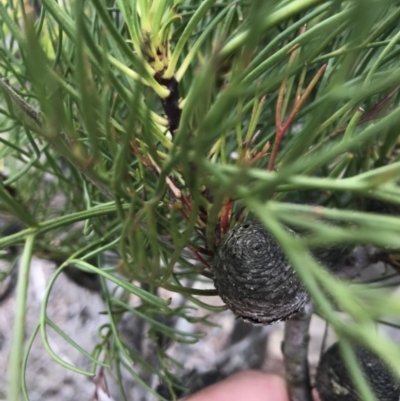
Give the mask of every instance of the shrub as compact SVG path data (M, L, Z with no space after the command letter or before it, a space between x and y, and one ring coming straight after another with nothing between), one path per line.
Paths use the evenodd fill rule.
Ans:
M162 288L185 295L192 306L216 310L195 297L216 294L214 290L196 289L196 281L211 278L210 265L215 248L224 234L239 222L256 218L274 236L312 298L316 311L335 329L345 349L353 340L381 355L386 362L399 366L400 348L374 331L374 323L387 317L399 317L399 302L384 285L382 289L343 281L324 268L308 252L308 247L374 245L394 267L400 236L400 218L391 216L400 202L398 144L400 70L397 21L400 14L398 2L391 0L336 1L316 0L271 0L266 2L198 0L111 0L19 2L11 0L0 4L1 28L1 156L6 167L0 187L1 210L24 225L20 231L0 239L1 248L24 244L17 294L16 323L10 369L15 380L10 384L10 399L17 399L20 391L23 333L27 278L32 253L45 254L61 262L48 288L38 326L44 342L47 326L46 305L54 280L68 265L99 276L110 322L92 356L94 370L101 350L105 362L119 365L125 356L140 363L141 358L130 354L115 328L124 311L137 314L151 324L150 337L165 336L175 341L192 341L197 339L157 320L156 316L181 316L193 322L190 311L170 308L167 300L159 298L157 289ZM102 269L104 252L117 252L119 260L114 269ZM354 378L366 401L372 398L354 363ZM168 372L168 362L160 364L159 376L170 384L175 380ZM136 309L128 304L128 293L139 297L142 303ZM121 296L110 291L105 282L110 280L123 290ZM305 235L294 236L283 225L293 226ZM349 315L351 323L344 323L337 310ZM158 348L160 361L167 360L164 349ZM368 212L370 202L375 202L374 213ZM78 369L59 360L69 369Z

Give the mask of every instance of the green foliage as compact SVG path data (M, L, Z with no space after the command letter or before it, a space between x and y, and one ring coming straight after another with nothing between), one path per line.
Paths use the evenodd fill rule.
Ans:
M59 2L44 0L38 15L28 2L9 0L0 4L0 67L2 99L0 105L0 155L8 175L0 185L1 210L27 225L21 232L0 239L1 248L26 242L24 258L26 268L33 251L63 261L46 293L36 335L40 334L53 358L70 369L77 369L58 358L46 340L46 327L53 327L76 348L80 348L46 316L46 305L55 279L67 265L100 275L110 321L90 359L96 365L147 363L125 345L115 327L124 310L150 322L153 331L177 341L195 341L198 336L180 332L156 320L155 315L178 315L193 323L190 309L173 309L157 295L157 287L184 294L192 304L214 310L195 296L216 294L213 290L195 289L197 279L210 277L209 261L218 239L238 221L255 215L275 235L316 303L317 310L345 341L356 340L380 353L385 360L400 368L400 348L375 332L374 323L389 317L400 317L400 302L388 289L344 282L322 269L307 251L307 246L330 243L370 244L391 250L400 244L400 217L366 213L358 208L365 196L400 205L398 137L400 68L399 56L399 2L392 0L327 1L323 0L270 0L265 2L200 0L96 0ZM106 250L118 250L120 260L114 269L102 269L102 256ZM22 337L18 335L11 363L15 377L20 377ZM312 235L301 239L291 237L281 224L292 224L308 229ZM159 346L160 378L171 384L165 352ZM124 290L121 297L107 291L104 279L112 281ZM19 314L25 311L24 281L18 290ZM133 309L126 301L127 293L141 298L141 307ZM363 380L356 380L367 400L373 399L365 391ZM352 323L344 323L338 310L350 315ZM17 398L19 383L9 391ZM21 334L24 326L17 322L15 328ZM328 221L343 223L333 227Z

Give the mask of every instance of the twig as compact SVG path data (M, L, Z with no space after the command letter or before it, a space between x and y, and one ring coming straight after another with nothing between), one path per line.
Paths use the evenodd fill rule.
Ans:
M188 247L192 252L196 259L202 263L207 269L212 270L210 265L209 264L194 248L189 245Z
M84 167L77 161L71 157L66 157L69 162L80 172L85 176L87 180L91 182L106 198L110 200L114 200L114 198L110 191L100 182L94 176L91 172ZM60 136L68 148L71 149L71 141L64 132L60 132Z
M388 106L388 103L400 88L400 86L398 86L391 92L386 96L379 102L368 112L366 116L360 119L357 123L357 125L361 125L367 122L378 118L377 113L386 106ZM346 126L341 128L337 129L334 134L342 133L346 130Z
M287 120L282 128L283 131L286 131L292 123L295 117L311 93L320 78L323 74L328 64L324 64L317 72L316 74L304 92L295 104L292 111L289 116Z
M5 95L7 104L10 112L25 125L32 129L36 130L43 125L38 113L20 96L15 92L7 78L2 78L0 81L0 87Z
M5 95L9 110L17 119L21 121L23 125L42 135L80 172L109 200L114 200L114 198L110 191L97 179L93 173L77 161L72 152L66 152L63 148L58 139L58 136L50 137L43 133L43 124L39 115L22 97L17 94L11 86L8 79L0 79L0 89L2 89ZM67 147L69 151L71 147L71 142L64 132L60 132L59 136L62 138L63 142ZM70 153L67 156L66 153Z
M283 349L284 361L286 372L286 380L290 396L292 401L313 401L310 382L308 361L307 357L308 349L309 336L308 332L312 314L313 308L311 301L305 304L302 310L286 322L285 325Z
M182 195L181 191L180 191L169 177L166 177L166 182L168 186L175 196L175 197L179 199L183 196ZM161 173L161 169L157 164L150 154L149 153L148 157L151 162L159 175Z
M227 198L223 206L221 213L221 218L220 222L221 234L225 235L228 230L228 228L231 216L233 206L233 202L231 202L229 198Z
M281 142L285 134L293 122L296 116L301 108L320 78L323 74L328 64L324 64L318 71L302 95L295 102L292 110L290 114L285 123L282 123L281 116L283 104L283 99L285 91L287 81L285 79L282 83L278 97L277 107L276 114L276 135L270 159L268 165L267 169L272 172Z

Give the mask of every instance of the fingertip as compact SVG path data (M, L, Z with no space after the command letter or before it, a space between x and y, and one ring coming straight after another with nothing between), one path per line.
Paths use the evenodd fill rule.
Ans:
M312 396L313 394L313 400L316 401L321 401L318 393L316 389L314 387L313 391Z
M259 371L245 371L233 375L221 382L211 386L188 398L184 401L240 401L244 400L249 401L289 401L284 380L280 377L275 375L266 374Z

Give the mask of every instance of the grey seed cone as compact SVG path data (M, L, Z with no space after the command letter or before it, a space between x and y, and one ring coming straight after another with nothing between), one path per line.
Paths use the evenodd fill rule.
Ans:
M318 365L316 377L316 385L321 401L362 401L353 383L342 359L338 343L335 343L324 353ZM384 363L370 351L364 348L356 346L354 349L357 359L374 393L377 400L382 401L398 401L400 396L400 383Z
M265 229L261 224L255 221L250 221L236 226L225 235L218 246L212 263L214 278L214 284L221 298L233 312L244 320L255 325L264 325L287 319L300 310L308 299L308 295L275 239Z
M327 242L329 243L324 243L317 246L310 247L310 251L317 260L330 271L333 273L340 273L340 269L341 270L346 259L351 253L354 246L350 244L346 244L342 243L338 244L334 244ZM306 236L312 234L310 231L303 229L296 228L292 228L294 232L300 236ZM333 223L325 220L325 224L335 226Z
M354 246L342 244L335 244L333 245L329 244L326 245L322 245L317 248L311 248L310 250L314 257L324 266L333 273L339 273L342 268L346 258L349 256Z
M400 215L400 205L391 203L384 201L372 198L365 198L364 202L365 206L365 210L368 212L379 214L398 215Z

